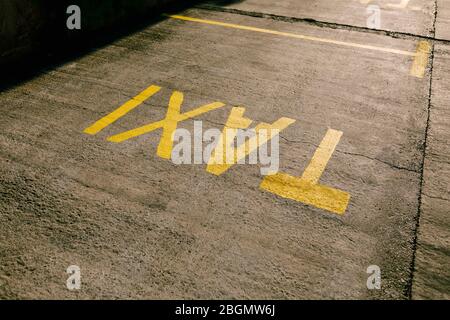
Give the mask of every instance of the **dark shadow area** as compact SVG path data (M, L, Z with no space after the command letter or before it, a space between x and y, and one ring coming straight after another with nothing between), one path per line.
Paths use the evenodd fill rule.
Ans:
M225 6L233 4L245 2L245 0L210 0L206 1L203 1L210 5L221 6Z
M182 11L202 2L197 0L180 1L174 0L164 5L159 5L149 10L140 10L136 7L132 8L133 2L135 6L139 4L139 0L130 0L126 8L111 6L111 0L106 10L117 10L119 17L114 19L108 18L108 11L102 18L111 20L96 22L99 17L89 15L89 10L85 10L84 16L82 16L83 26L82 30L73 30L69 31L66 27L67 14L66 10L71 1L43 1L39 5L39 11L50 23L37 23L34 33L39 35L33 38L29 48L20 48L23 52L14 52L14 56L10 58L3 56L3 62L0 66L1 70L0 77L0 92L14 87L57 67L104 47L119 39L142 30L150 26L166 19L161 13L174 13ZM106 0L90 1L92 5L101 6ZM32 19L24 22L29 24L33 22L33 15L27 15L25 19ZM7 45L0 36L0 46ZM96 7L96 12L103 12L103 8ZM13 22L16 17L9 17ZM97 24L103 26L97 28ZM0 23L2 18L0 13Z
M246 0L210 0L205 2L207 2L207 4L212 5L221 6L225 6L237 3L241 3L245 1Z

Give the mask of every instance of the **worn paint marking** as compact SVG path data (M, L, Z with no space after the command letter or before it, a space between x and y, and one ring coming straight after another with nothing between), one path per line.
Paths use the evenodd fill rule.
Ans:
M427 66L429 61L429 57L431 50L431 44L427 41L420 41L417 47L416 55L410 71L410 74L415 77L422 78L424 77Z

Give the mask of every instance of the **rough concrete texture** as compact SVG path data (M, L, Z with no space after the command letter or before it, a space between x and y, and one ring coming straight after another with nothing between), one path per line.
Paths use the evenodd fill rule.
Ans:
M332 23L348 25L360 27L367 27L367 21L370 15L367 9L369 5L378 5L381 11L381 25L380 29L385 30L428 36L433 32L434 10L435 4L435 0L410 0L405 7L397 7L403 1L399 0L335 0L331 1L327 0L304 0L300 1L296 0L277 1L267 0L211 0L207 3L214 5L225 5L229 8L238 9L251 12L257 12L278 15L288 17L312 19Z
M448 1L442 0L438 0L437 3L437 10L436 33L436 37L440 39L450 40L450 4Z
M448 107L448 71L447 44L438 45L432 81L430 64L422 79L410 75L413 57L353 47L171 19L166 19L65 64L45 70L39 76L0 92L0 285L0 298L186 298L405 299L411 297L448 298L448 185L446 116ZM214 101L226 102L226 107L200 116L205 128L222 128L233 105L246 107L245 116L259 123L289 117L298 121L281 134L280 171L300 177L329 128L345 133L320 180L322 184L351 193L350 204L345 214L341 216L259 190L262 179L258 166L238 165L219 177L207 173L204 165L177 166L155 155L161 132L157 131L119 144L106 141L109 136L164 118L172 90L184 92L183 112ZM178 14L192 17L346 42L414 52L420 39L413 36L397 38L371 32L313 26L308 23L253 17L243 14L193 8ZM85 135L83 130L153 84L161 86L163 90L96 136ZM401 25L399 30L429 34L428 9L404 23L384 18L388 26ZM81 266L82 290L69 292L66 287L68 265ZM382 290L367 290L367 269L371 265L381 266ZM293 1L279 1L271 3L281 15L301 11ZM239 4L254 12L268 12L268 2L246 1ZM319 1L331 22L341 21L335 5ZM361 15L349 12L344 23L359 25ZM194 121L188 119L178 126L192 130ZM405 10L393 16L412 18ZM417 222L420 213L420 233L417 239ZM433 83L432 106L429 85ZM425 9L433 2L423 2Z
M438 45L435 51L432 94L431 100L430 124L427 145L427 154L424 170L424 180L422 196L422 206L419 231L418 249L416 255L416 269L414 279L414 298L428 299L433 298L450 299L450 251L450 222L449 218L450 198L450 188L448 179L450 175L450 151L448 145L450 138L450 97L448 93L448 89L450 78L450 47Z
M7 57L20 55L30 50L32 46L32 35L33 31L38 32L42 31L44 19L42 17L42 11L38 9L35 2L19 1L0 1L0 62L3 62Z

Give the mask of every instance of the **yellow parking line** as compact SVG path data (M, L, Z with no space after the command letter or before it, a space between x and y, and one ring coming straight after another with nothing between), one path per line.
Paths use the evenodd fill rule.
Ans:
M413 52L395 49L361 44L350 42L339 41L335 40L304 35L284 32L241 25L227 23L184 16L178 15L165 15L169 18L188 21L231 28L250 31L282 36L300 39L304 40L313 41L344 46L377 51L394 54L409 56L416 56L417 54Z
M428 64L430 51L431 51L431 44L427 41L421 41L418 45L416 54L410 73L411 75L419 78L423 78L425 73L426 68Z

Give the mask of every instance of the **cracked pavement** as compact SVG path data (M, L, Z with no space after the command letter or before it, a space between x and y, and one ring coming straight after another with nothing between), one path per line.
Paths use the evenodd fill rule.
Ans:
M392 1L326 0L247 0L239 1L209 1L173 14L198 20L192 21L167 17L58 66L49 67L36 76L0 91L0 298L53 298L223 299L448 299L450 294L449 250L450 110L450 5L449 1L411 0L406 8L392 8ZM237 165L219 177L206 172L206 165L177 165L156 155L162 131L155 131L121 143L109 142L108 137L164 118L172 91L184 93L183 112L220 100L226 107L196 117L205 127L222 129L233 106L246 107L245 116L255 121L271 123L284 116L297 121L280 134L280 172L300 177L329 129L340 130L343 134L320 180L324 185L347 192L351 197L344 214L340 215L259 189L262 179L258 166ZM82 131L152 85L161 86L160 92L94 136ZM422 78L410 74L419 41L426 41L432 46ZM66 268L71 265L81 266L82 290L66 290ZM368 2L381 6L381 28L376 30L366 27ZM368 290L366 269L373 264L381 268L382 285L380 290ZM179 127L193 131L193 119L180 122Z

